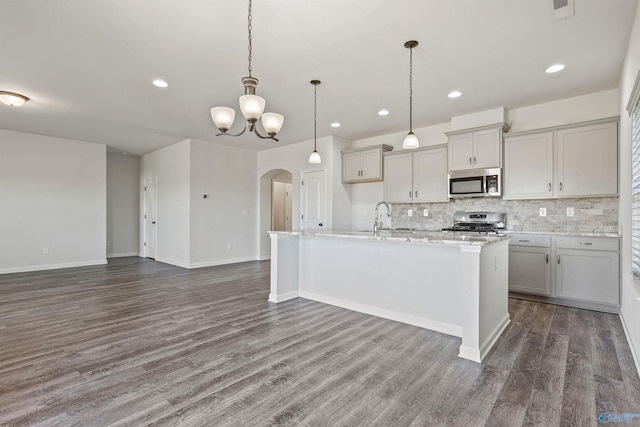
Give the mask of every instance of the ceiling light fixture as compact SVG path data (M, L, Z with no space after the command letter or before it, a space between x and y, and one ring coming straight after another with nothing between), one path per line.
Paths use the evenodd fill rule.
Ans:
M555 73L560 71L564 69L566 67L562 64L554 64L546 69L545 72L548 73Z
M389 111L385 109L383 109L378 112L378 115L383 116L389 115Z
M337 128L341 126L342 125L338 122L332 122L330 126L334 128Z
M409 78L410 108L410 130L403 142L403 149L413 149L419 147L419 142L412 130L412 52L413 48L417 46L419 42L413 40L405 42L404 46L410 50L410 74Z
M317 164L321 163L321 158L317 150L316 132L317 124L317 87L321 82L318 80L311 80L310 82L314 87L314 149L310 156L308 161L313 164Z
M241 111L246 120L244 128L240 133L234 135L226 133L233 124L235 117L235 110L228 107L217 107L211 108L211 117L220 132L217 136L223 135L236 137L241 135L246 131L248 126L250 132L254 132L257 136L263 139L270 139L278 141L275 136L280 130L283 124L284 117L276 113L263 113L265 106L265 99L255 94L259 80L251 75L252 69L252 1L249 0L248 15L248 68L249 76L241 79L244 86L244 94L240 97L239 102ZM269 136L264 136L259 133L256 126L257 119L261 117L263 126Z
M24 105L30 98L26 96L17 93L5 91L0 91L0 102L10 106L19 107Z
M165 81L161 79L156 79L152 81L153 85L160 88L164 88L168 87L168 83Z
M463 94L459 91L455 90L451 92L448 95L449 98L457 98L461 96Z

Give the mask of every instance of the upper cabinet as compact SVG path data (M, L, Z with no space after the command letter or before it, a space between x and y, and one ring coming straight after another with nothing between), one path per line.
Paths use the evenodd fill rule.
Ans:
M499 124L461 131L449 132L446 134L449 138L448 149L448 163L449 171L462 170L491 168L502 167L502 133L508 131L509 127L504 122Z
M617 119L584 125L568 126L540 131L505 135L505 154L504 199L513 199L554 198L592 196L614 196L618 194L618 145Z
M378 181L383 179L382 157L382 152L390 151L394 148L385 144L373 146L346 150L342 151L342 179L344 183L364 182L373 181Z
M447 148L446 144L413 150L404 150L397 152L384 154L384 168L385 172L384 187L384 200L388 202L400 203L425 202L448 202Z

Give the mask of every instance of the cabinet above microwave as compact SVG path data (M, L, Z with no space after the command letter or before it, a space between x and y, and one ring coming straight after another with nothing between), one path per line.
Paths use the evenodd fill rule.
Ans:
M448 140L448 161L449 171L495 168L502 168L502 135L509 130L509 126L505 123L498 123L492 125L470 129L457 131L447 132Z

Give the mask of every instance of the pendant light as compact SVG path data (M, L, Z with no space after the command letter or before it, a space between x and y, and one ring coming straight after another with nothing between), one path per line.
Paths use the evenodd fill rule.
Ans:
M413 48L417 46L419 42L413 40L405 42L404 46L410 50L410 76L409 80L410 96L410 130L403 142L403 149L414 149L419 147L419 142L412 129L412 52Z
M244 94L239 99L240 109L245 119L245 125L243 130L239 133L234 135L226 133L233 124L235 117L235 110L228 107L217 107L211 108L211 117L220 132L217 136L223 135L236 137L241 135L248 129L262 139L270 139L278 141L275 137L282 127L284 118L282 115L275 113L263 113L265 106L265 99L256 95L256 90L259 80L251 75L252 69L252 1L249 0L248 15L248 68L249 76L241 78L244 88ZM261 118L262 124L268 136L261 135L257 130L256 123L259 118Z
M322 82L318 80L313 80L310 82L314 87L314 149L309 158L309 163L316 164L321 163L321 158L317 150L316 130L317 126L317 86Z

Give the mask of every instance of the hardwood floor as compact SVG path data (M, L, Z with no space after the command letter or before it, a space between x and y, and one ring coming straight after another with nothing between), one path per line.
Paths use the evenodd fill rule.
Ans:
M531 425L597 426L600 413L640 414L640 382L619 318L615 315L513 299L508 302L513 321L483 365L456 357L461 339L299 298L279 304L268 303L269 262L256 262L189 270L134 257L109 260L110 265L40 272L0 275L0 426L252 426L275 425L310 426L508 426ZM640 425L637 417L628 425Z

